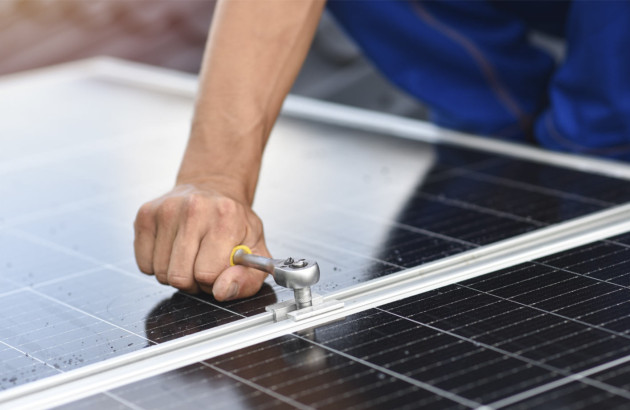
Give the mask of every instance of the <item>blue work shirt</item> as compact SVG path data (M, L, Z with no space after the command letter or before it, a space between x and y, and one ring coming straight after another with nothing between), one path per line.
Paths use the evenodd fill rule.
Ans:
M630 1L454 1L358 1L330 0L327 7L380 70L393 82L429 106L432 120L439 125L467 132L524 142L536 142L550 149L605 156L630 160ZM558 65L548 53L532 44L529 36L532 29L565 37L567 46L565 59Z

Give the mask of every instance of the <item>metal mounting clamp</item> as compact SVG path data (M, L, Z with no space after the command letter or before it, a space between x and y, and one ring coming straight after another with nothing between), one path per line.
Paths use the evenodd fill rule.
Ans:
M284 259L274 259L252 254L248 247L242 245L234 248L230 258L230 265L241 265L261 270L271 274L278 285L293 289L294 293L294 300L290 300L266 307L266 310L273 313L275 321L283 320L289 317L296 321L343 307L344 303L334 300L325 302L323 296L311 293L311 287L319 281L320 271L317 262L305 259L295 259L291 257Z
M273 317L275 322L291 318L294 321L298 321L315 316L316 315L342 308L344 306L344 302L333 300L325 301L323 296L316 294L312 294L312 302L311 306L299 308L294 300L289 300L268 306L264 309L267 311L273 313Z

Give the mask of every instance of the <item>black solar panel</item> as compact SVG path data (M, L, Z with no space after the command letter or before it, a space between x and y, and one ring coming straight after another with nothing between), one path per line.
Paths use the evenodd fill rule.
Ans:
M348 407L367 408L431 406L437 408L473 407L483 405L495 407L535 408L543 404L552 408L562 405L566 408L627 407L630 399L630 301L630 288L614 283L621 252L627 252L627 248L608 242L596 243L492 273L349 316L344 320L233 352L205 362L129 385L109 392L123 401L144 408L164 408L155 396L169 385L186 385L186 403L200 403L212 396L215 389L231 389L236 398L243 384L295 405L320 408ZM599 272L608 274L606 281L579 272L579 267L592 260L592 251L608 246L615 249L599 259ZM219 371L231 380L223 384L208 381L209 375ZM607 368L614 360L622 363Z

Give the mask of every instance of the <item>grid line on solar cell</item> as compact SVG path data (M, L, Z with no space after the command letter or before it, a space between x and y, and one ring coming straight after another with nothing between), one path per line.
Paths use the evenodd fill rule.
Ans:
M122 403L122 401L117 399L114 394L106 394L102 393L97 395L67 404L61 407L57 407L56 410L74 410L95 409L118 410L145 410L137 405L133 407Z
M520 216L520 215L505 211L501 211L484 206L479 205L462 200L447 198L442 196L420 191L415 194L418 197L449 205L463 209L469 210L497 217L501 218L510 219L518 222L522 222L539 226L546 226L547 223L533 219L529 217Z
M544 314L552 315L562 319L580 324L588 327L606 332L619 337L630 339L630 335L629 335L609 329L574 318L557 313L553 311L549 311L529 304L524 303L514 300L495 295L489 292L483 291L478 290L472 287L469 287L465 285L459 284L458 286L483 293L494 297L520 305L524 308L530 308L538 311Z
M544 395L539 398L535 398L529 401L511 406L498 408L521 409L526 409L537 408L542 405L548 408L568 408L572 410L579 410L596 406L600 406L606 409L623 409L627 408L627 403L626 399L613 394L609 392L579 383L576 383L563 386L559 389L550 391L548 395Z
M377 309L386 313L425 327L429 329L433 330L439 334L446 334L452 336L457 342L445 344L439 348L432 351L426 351L422 349L415 349L421 351L412 355L408 355L397 361L389 361L388 365L402 364L406 362L410 362L425 356L429 356L439 350L445 350L449 347L457 344L466 343L472 344L472 349L462 354L456 355L447 354L441 361L430 361L430 364L426 364L409 372L409 375L420 374L429 370L440 367L451 362L456 362L461 359L472 358L476 355L483 355L487 348L501 354L481 361L473 360L471 365L460 365L460 369L448 372L442 376L425 381L428 383L437 383L475 371L502 361L508 356L518 359L523 363L522 368L535 363L532 361L521 358L506 351L472 339L459 335L455 332L449 331L424 323L418 322L382 309ZM488 372L488 378L475 378L472 385L475 386L497 378L499 373L493 372ZM541 378L549 378L548 374L529 380L521 381L521 384L536 382ZM460 385L459 389L463 390L467 385Z
M378 354L386 354L392 351L404 348L408 348L429 341L440 334L430 334L417 338L415 337L410 340L403 343L398 343L392 347L386 347L384 346L380 349ZM387 335L380 337L374 336L364 342L353 343L353 349L358 349L379 342L385 342L386 340L395 338L398 339L405 336L405 333L412 331L414 329L410 328L396 333L395 335ZM441 349L446 349L451 347L458 342L453 342L451 343L442 343L438 348L428 349L420 349L423 353L416 353L410 357L418 358L425 354L429 354ZM348 332L347 334L327 339L327 343L333 343L340 340L360 334L361 330ZM347 321L348 325L351 326L351 321ZM369 355L364 358L369 358Z
M468 250L473 247L468 245L464 246L456 245L452 241L448 243L425 237L415 235L408 240L395 242L391 244L380 247L378 257L370 255L368 251L358 252L351 248L352 242L344 241L342 246L335 242L318 242L290 233L285 233L285 238L292 239L308 245L312 252L316 247L323 253L331 254L338 257L331 259L332 269L327 269L326 259L318 258L320 269L332 273L323 278L319 285L330 284L333 279L336 288L340 288L357 283L354 276L351 280L346 280L352 273L356 272L356 277L370 279L387 275L402 270ZM334 274L345 264L343 277L338 277ZM421 254L415 251L420 248L424 250ZM376 276L375 273L377 269L379 272ZM349 259L356 256L355 260Z
M302 404L296 401L289 397L279 394L272 390L259 385L237 375L233 373L224 370L219 367L206 363L202 363L205 365L222 374L248 386L261 391L267 394L296 408L303 409L309 409L310 407Z
M196 365L192 365L160 376L161 388L152 390L152 394L148 396L142 393L145 386L136 384L126 385L117 389L112 392L120 401L141 406L140 408L154 408L159 404L160 408L185 408L189 406L197 406L205 402L206 406L212 402L212 408L233 408L238 405L238 401L245 401L263 395L280 401L270 401L266 403L257 402L255 407L262 409L271 407L278 408L280 404L285 403L292 404L292 400L289 398L274 392L269 392L254 383L243 383L253 389L244 392L241 388L237 397L232 393L233 385L220 383L224 377L234 380L238 383L242 383L241 378L233 376L202 362ZM199 387L210 387L207 397L188 397L185 391ZM192 379L195 375L203 372L204 377ZM177 383L179 378L184 378L185 384ZM173 386L169 388L170 382L174 382ZM175 393L177 400L172 400ZM211 383L219 381L219 385Z
M416 391L419 387L415 386L409 386L408 388L404 388L392 393L382 395L378 398L362 405L356 405L348 408L354 409L379 408L378 406L389 402L393 399L398 398L403 398L408 393ZM359 395L375 388L372 384L367 386L363 386L355 390L340 395L332 396L312 404L314 408L321 408L329 405L335 407L339 401ZM425 399L417 401L414 403L401 406L397 406L394 408L401 409L417 408L430 405L436 402L435 397L430 397Z
M365 259L365 266L370 262L377 262L381 264L388 265L395 268L404 268L399 265L385 260L361 253L348 248L344 248L342 253L360 258ZM287 238L298 240L303 243L307 244L311 243L319 247L339 251L339 247L335 244L329 244L325 242L316 242L308 239L304 239L303 236L290 232L283 232L283 235ZM353 267L357 270L361 270L364 266L353 264Z
M504 185L514 188L522 189L546 195L557 196L555 197L570 199L603 207L607 207L615 205L615 202L611 202L581 195L555 189L518 181L512 179L488 175L481 172L471 171L464 175L469 178L481 181Z
M385 373L395 378L411 384L445 398L469 407L475 407L480 405L480 403L474 401L442 389L412 378L403 374L375 364L338 350L332 348L323 344L318 343L311 340L302 338L304 340L308 342L330 351L338 355L361 364L372 368L380 372Z
M463 207L449 204L442 200L425 198L422 204L418 204L417 208L423 209L421 213L417 213L405 215L403 220L394 221L361 212L360 208L354 207L351 214L346 208L333 208L340 213L345 213L348 217L355 216L392 225L396 227L442 239L478 246L480 244L469 237L483 231L491 232L500 228L504 231L515 223L523 224L523 226L516 226L517 230L507 229L510 236L526 232L535 228L547 225L526 218L506 217L494 213L486 212L468 207ZM441 205L440 212L445 214L438 216L432 215L428 208L437 205ZM423 195L417 195L417 199ZM529 229L521 229L526 226Z
M11 314L3 313L4 321L2 329L3 342L23 352L24 356L32 357L49 365L62 370L72 368L108 358L112 356L137 349L142 338L108 325L101 321L89 321L88 317L74 310L31 292L26 291L12 297L10 301L4 298L13 310ZM33 320L27 313L36 314L37 320Z
M103 394L118 402L123 406L132 410L144 410L144 409L110 392L105 392L101 393Z
M212 303L207 300L200 297L194 296L196 295L183 293L181 294L184 295L193 300L209 305L213 307L234 315L241 316L239 317L244 318L247 316L245 315L225 307L220 304L218 304Z
M357 362L365 366L367 366L386 374L430 392L461 404L468 407L476 407L480 405L479 403L460 396L451 392L418 380L414 379L403 374L378 365L343 352L322 344L306 339L307 341L346 358Z
M563 192L569 192L584 198L595 199L610 203L622 203L630 200L627 189L623 189L623 179L581 171L557 167L543 163L536 163L536 172L527 172L531 167L531 161L510 158L509 160L504 160L496 164L481 168L471 169L474 174L482 174L497 177Z
M146 286L136 286L145 282L142 277L126 275L106 269L89 274L94 277L85 277L67 284L62 282L42 289L50 296L60 299L102 320L116 325L153 342L161 342L164 334L159 329L173 324L174 319L182 321L181 325L171 333L171 338L178 334L185 334L192 329L200 330L221 324L243 316L223 307L219 307L207 300L189 294L177 293L172 289L152 281ZM169 307L174 311L169 314L160 308L164 301L170 301ZM100 285L97 289L92 285L100 280ZM108 295L115 295L111 299Z
M98 259L77 251L43 238L39 236L22 230L18 228L7 228L5 232L9 233L14 236L25 239L36 244L38 244L66 255L76 257L96 264L100 266L107 263Z
M627 245L615 246L611 246L602 240L593 244L588 244L574 249L570 254L572 258L579 256L578 262L567 266L579 266L592 260L597 259L605 258L620 252L627 252ZM568 256L564 253L558 255L554 255L541 259L549 263L552 262L561 261Z
M557 314L553 312L544 311L544 310L526 305L522 305L525 307L530 307L535 310L537 310L545 314L552 315L564 320L563 324L569 322L585 326L585 329L591 330L594 329L604 332L610 335L612 338L620 336L621 338L628 339L630 338L630 336L617 332L613 331L609 329L588 323L582 321ZM569 350L563 349L563 354L569 353ZM630 348L630 346L625 346L624 349ZM587 345L583 343L582 347L586 347Z
M280 389L296 383L307 381L313 378L326 373L339 371L348 367L348 363L341 363L328 366L324 369L317 370L309 374L293 377L287 377L285 382L274 383L273 388ZM248 377L249 380L256 382L282 375L282 373L290 373L302 365L294 362L294 364L285 365L275 371L264 370L259 376ZM336 379L337 382L341 383L361 375L361 373L354 373L350 378L344 377ZM298 397L302 394L308 394L322 386L312 386L314 388L303 390L295 396ZM297 354L303 353L310 349L306 348L301 353L299 350L293 351ZM323 359L328 358L332 356L331 354L321 358ZM239 368L239 372L247 369L246 367L244 368ZM253 368L259 367L258 362ZM264 361L259 363L264 365Z
M630 355L594 367L548 383L497 401L493 403L488 404L488 408L502 408L510 405L557 389L568 384L579 384L575 381L582 383L585 379L587 383L592 380L599 381L596 377L589 378L589 376L606 371L610 369L630 362ZM627 397L630 392L630 390L615 389L613 393L610 389L604 391L619 397ZM607 386L620 387L609 383L604 383ZM623 394L617 394L618 391Z
M63 320L48 319L54 322L54 328L59 330L48 331L48 322L35 323L28 315L25 322L20 319L20 314L12 314L13 325L6 323L2 331L4 340L22 354L43 362L50 366L49 361L53 360L58 363L60 368L65 369L86 364L92 360L83 360L88 356L93 357L95 352L100 352L97 356L104 353L108 356L112 353L123 354L131 345L141 346L136 339L125 342L126 338L119 334L108 331L103 331L102 324L144 341L144 345L152 343L141 333L119 325L105 318L103 314L93 314L70 303L66 303L56 298L32 288L25 288L20 292L35 295L55 305L72 311L83 317L83 327L74 329L70 323L66 325ZM12 346L17 342L8 335L17 332L24 339L33 339L39 347L31 346L26 348L27 352L17 346ZM98 332L98 344L93 341L88 342L80 336L88 335L92 332ZM23 323L30 323L32 328L26 331L20 330ZM22 309L13 305L17 312L33 312L32 308ZM9 363L3 361L3 368L8 369ZM85 340L85 346L78 346L81 340ZM61 354L61 350L67 350L68 354ZM20 383L31 380L22 378ZM201 300L200 303L206 304L209 302ZM39 316L46 317L48 312ZM79 289L75 289L76 293L81 293ZM194 321L194 317L187 318ZM47 375L40 371L40 375ZM85 322L89 318L90 323ZM12 371L17 372L19 368ZM126 342L127 347L123 347Z
M564 375L567 379L574 380L576 376L572 372L553 366L549 366L542 361L532 360L519 354L505 350L493 345L477 341L460 335L453 331L450 331L424 323L416 321L406 317L398 315L387 310L376 308L403 319L409 320L415 323L432 329L438 332L442 332L461 339L461 340L481 346L485 349L493 350L504 355L509 356L522 361L525 363L521 369L528 365L541 367L555 374ZM582 382L592 385L601 389L606 389L612 393L630 399L630 392L619 389L614 386L594 380L583 378ZM516 368L512 368L505 373L495 373L485 378L478 379L467 386L463 385L454 391L456 392L481 385L481 384L504 376L511 373L515 373L520 369ZM521 386L527 386L527 384L536 383L544 379L544 376L539 378L521 382ZM460 370L460 375L475 369L473 366ZM442 378L448 378L459 375L456 372L452 372ZM440 379L427 380L428 383L439 383ZM477 366L484 366L492 363L491 362L486 361ZM589 370L580 373L588 374ZM493 360L497 361L500 359L496 358ZM595 370L590 370L591 374ZM567 354L573 353L568 351ZM452 359L457 361L457 358Z
M624 248L629 249L630 247L630 235L624 234L625 235L621 235L606 239L602 240L603 241L601 242L614 244Z
M436 329L438 329L443 331L446 330L440 327ZM422 323L426 325L426 322L422 322Z
M294 342L298 339L294 336L288 336L245 349L239 356L225 355L214 360L211 364L248 379L255 379L257 384L267 386L281 393L284 391L292 397L310 405L321 400L320 392L324 385L332 389L325 397L349 397L357 395L356 389L360 386L372 385L373 389L369 390L372 396L382 397L374 391L383 388L391 394L391 383L401 384L395 390L408 390L409 384L397 377L390 378L373 366L365 366L355 360L350 360L328 349L323 349L315 343L299 339L306 347L296 347ZM272 354L274 359L271 363L261 359L267 352L284 351L284 346L288 347L291 357L298 356L297 360L286 361ZM423 400L433 401L440 397L428 393L425 389L420 389L426 393L415 391L413 403ZM335 400L333 408L338 408L345 405ZM309 360L314 360L315 369L310 369ZM274 368L275 363L280 370L270 372L269 368ZM316 367L323 361L327 362L325 366ZM349 390L355 392L350 395L346 394ZM314 348L321 349L319 353ZM354 371L354 366L360 366ZM314 352L315 356L308 356ZM304 375L304 368L308 369Z
M376 388L380 387L383 384L379 381L372 384L361 383L361 378L368 375L375 373L374 369L368 369L370 368L352 372L352 374L348 376L335 379L323 384L313 385L295 394L294 397L298 400L305 397L317 395L325 390L334 389L348 382L356 381L363 387L370 385ZM337 365L325 370L320 370L320 374L342 370L352 367L354 365L350 362L342 365ZM274 388L281 388L305 381L312 378L304 377L285 382L284 384L280 384L274 385Z
M459 212L463 217L458 217L450 218L449 216L432 220L428 220L424 217L421 219L416 219L410 214L400 226L419 227L434 232L436 232L478 245L487 244L502 239L534 230L537 226L533 223L516 221L512 219L500 218L492 215L475 212L468 212L467 216L464 212Z
M479 246L472 242L460 239L456 237L443 234L426 229L378 217L373 215L365 214L360 211L355 209L351 212L346 209L334 209L334 210L345 215L358 217L363 219L388 225L390 228L399 228L411 232L428 236L426 237L436 238L448 241L455 242L470 246ZM346 240L349 237L360 238L360 235L349 235L344 229L342 239ZM331 231L327 231L328 234Z
M623 363L620 361L613 366L606 369L602 369L593 375L593 378L611 385L630 391L630 365L627 363L630 362L630 357L626 357Z
M554 281L547 284L537 286L532 284L529 280L524 280L515 282L511 285L507 285L501 288L504 289L515 289L525 284L533 288L525 288L523 291L506 298L504 299L511 300L520 297L529 295L533 292L538 292L543 291L547 288L554 286L560 285L564 285L568 284L577 280L576 276L572 274L572 272L565 272L570 274L570 276L566 276L563 278L558 278L559 274L562 270L551 267L553 270L547 273L550 275L554 275ZM533 277L532 280L536 280ZM552 298L553 296L548 297ZM541 302L544 300L540 300Z
M22 292L28 289L26 288L28 287L20 287L3 293L0 293L0 298Z
M629 287L589 277L591 280L602 283L606 283L619 288L620 289L612 289L605 293L601 293L596 295L592 297L583 299L577 302L565 305L562 307L557 309L549 310L551 312L555 312L561 310L566 310L578 306L578 305L588 303L596 300L601 301L602 297L611 295L615 294L624 290L628 290ZM591 314L603 310L615 307L620 305L625 302L621 302L616 305L610 305L605 307L600 310L592 310L587 314ZM577 292L596 285L589 285L573 290ZM549 299L541 300L541 303L551 299L550 297ZM567 294L559 294L557 297L562 296ZM584 276L582 275L578 274L578 276Z
M608 241L604 241L598 246L586 247L582 247L578 250L580 253L597 254L589 259L575 263L567 263L562 256L555 259L549 258L545 258L535 261L535 263L543 264L584 276L597 280L601 280L610 283L615 283L610 281L629 275L627 270L622 266L630 263L630 250L625 246L620 246L616 243ZM605 274L606 279L601 279L597 276L601 271ZM619 259L614 261L605 261L611 257ZM607 263L603 265L599 263L603 260ZM620 276L615 274L621 273Z
M102 266L97 266L81 271L60 276L56 278L51 279L39 282L29 287L35 288L39 288L47 286L70 279L78 278L82 276L87 275L101 270L106 266L104 265ZM29 286L25 286L21 289L27 288Z
M91 206L111 201L113 192L106 192L101 194L96 195L83 199L67 201L52 207L19 214L2 221L2 226L6 228L13 228L26 223L42 220L76 211L81 211ZM138 188L136 185L125 190L116 192L116 196L125 194L130 196L136 193Z
M60 372L60 370L51 365L45 361L38 358L38 357L31 355L15 346L6 343L0 340L0 344L4 345L7 349L4 349L2 356L6 356L4 354L7 350L13 353L19 354L12 359L22 359L26 358L30 361L34 361L53 370L55 374ZM11 359L7 359L3 357L2 363L5 365L8 364ZM25 368L31 368L31 366L22 366ZM19 369L14 370L20 370Z
M430 182L439 181L439 180L473 172L478 169L484 169L504 163L505 159L495 155L490 156L492 157L471 162L466 164L444 165L444 167L441 171L437 170L428 175L425 181ZM449 146L449 149L454 150L460 149L453 146Z
M25 239L30 241L34 240L42 245L70 255L86 259L99 265L81 271L72 273L39 283L34 286L36 288L93 273L104 268L115 270L119 272L139 280L147 279L152 282L152 278L122 269L103 261L91 257L80 252L75 251L66 247L38 237L28 233L24 233ZM234 314L241 315L226 308L220 305L211 303L207 300L203 300L192 295L185 294L185 295L202 303L208 304L218 309L221 309ZM20 290L25 290L39 293L43 297L49 297L41 292L37 292L34 288L29 286L9 292L13 293ZM19 231L11 230L12 234ZM21 231L19 236L23 235Z
M567 219L602 209L602 207L572 199L550 195L546 195L527 190L473 180L463 175L450 181L441 181L437 183L425 184L416 195L436 195L442 200L456 201L461 202L461 206L476 206L487 209L487 212L494 212L505 213L516 217L525 218L529 217L538 222L547 223L557 222L563 219ZM554 206L549 206L551 201L551 205L558 201L562 201L562 214L557 214Z
M586 291L591 291L595 288L600 288L607 285L610 286L606 293L599 293L598 296L604 296L625 290L620 288L615 289L613 284L607 284L604 282L598 282L588 278L590 283L582 282L582 285L562 293L557 293L552 296L545 297L529 304L529 306L544 305L549 305L549 302L556 300L557 298L570 296L574 298L576 294L579 296L586 296L591 293ZM541 291L554 290L549 288L557 288L565 284L562 281L548 286L541 287ZM566 281L581 283L580 279L586 279L586 277L582 277L578 275L574 275L577 277ZM516 300L522 296L528 296L532 292L528 292L513 297L512 300ZM553 312L559 309L545 309L546 311ZM563 305L563 308L572 305Z
M64 302L60 300L49 296L43 293L31 288L29 291L38 295L39 296L66 307L84 315L93 319L100 321L120 330L133 335L140 337L149 342L149 339L128 330L124 328L102 318L91 314L85 311L74 306Z

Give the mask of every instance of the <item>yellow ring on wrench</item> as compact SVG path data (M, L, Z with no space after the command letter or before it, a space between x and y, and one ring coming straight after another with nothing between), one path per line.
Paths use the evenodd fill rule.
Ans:
M239 250L243 250L244 252L248 254L252 254L252 252L249 247L248 247L245 245L240 245L235 247L234 247L231 253L230 258L230 266L234 266L235 265L234 261L234 257L235 253Z

